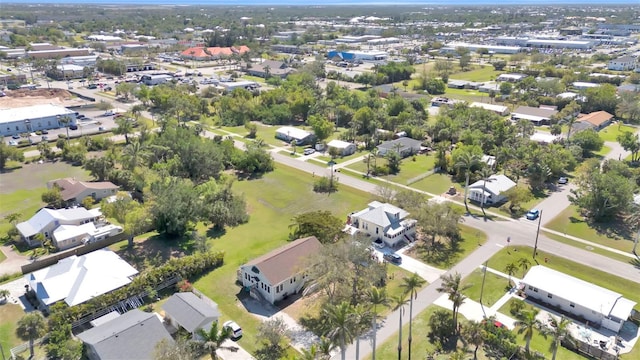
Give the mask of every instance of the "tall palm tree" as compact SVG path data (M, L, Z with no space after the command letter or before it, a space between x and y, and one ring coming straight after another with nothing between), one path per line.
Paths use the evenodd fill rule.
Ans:
M318 360L327 360L331 358L331 353L332 351L335 347L334 343L329 339L324 336L320 338L320 342L317 344L318 354Z
M44 336L47 332L47 323L42 315L39 311L36 311L25 314L18 322L16 330L16 335L21 339L29 342L30 358L31 360L34 356L34 340Z
M543 334L552 336L552 341L548 350L552 351L552 360L556 360L556 354L562 340L567 341L572 343L576 341L572 336L569 326L572 322L568 319L562 316L559 320L552 316L550 319L550 326L545 329Z
M531 263L528 259L523 257L518 260L518 265L521 270L522 268L523 274L524 277L526 271L529 267L531 264Z
M469 181L470 180L471 168L479 162L480 158L478 155L469 153L470 152L465 152L460 155L455 165L456 168L465 170L465 178L464 201L465 207L467 214L470 213L467 200Z
M441 277L442 283L439 288L435 289L439 292L448 294L448 299L453 302L453 323L454 327L458 332L458 322L457 320L459 307L463 304L466 298L462 293L465 290L469 288L472 284L461 285L461 275L457 272L454 274L444 275Z
M230 338L231 334L231 330L225 326L219 331L219 326L217 322L214 322L208 332L202 328L198 329L197 333L201 338L204 343L205 348L209 351L212 360L217 360L217 350L221 347L223 342Z
M378 316L377 307L380 305L384 307L390 306L390 300L386 292L386 288L378 288L374 286L367 293L367 299L369 303L372 307L372 331L373 335L372 342L372 360L375 360L377 329L377 314Z
M462 327L462 335L467 343L475 346L474 353L474 360L477 359L477 352L478 348L482 345L484 340L483 327L480 322L470 321Z
M346 346L353 340L355 331L354 330L354 325L352 313L353 309L349 302L344 301L336 305L328 305L323 311L323 312L330 327L330 329L327 335L333 342L337 344L341 352L341 359L346 360Z
M123 116L115 120L117 127L113 132L116 134L124 135L126 144L130 144L129 137L129 135L133 133L133 123L127 118Z
M414 273L408 277L404 277L402 282L400 286L404 291L405 295L409 295L410 301L409 327L408 346L408 359L411 360L412 331L412 314L413 300L417 298L417 291L427 282L416 273Z
M515 323L515 325L518 329L518 334L523 334L524 338L526 342L525 346L525 350L527 354L529 353L530 343L536 329L540 329L542 324L540 322L536 317L540 311L536 309L528 311L521 311L519 318Z
M492 182L496 179L491 178L491 177L494 173L493 169L488 166L484 166L479 170L478 174L481 178L483 181L483 188L487 189L486 188L487 182ZM487 219L486 213L484 207L484 206L486 202L486 196L483 195L483 197L481 203L481 208L484 218L485 222Z
M141 160L145 160L148 154L146 151L147 147L138 138L138 141L134 141L131 143L125 146L122 152L122 156L127 164L127 169L131 170L135 169Z
M399 310L399 327L398 348L397 346L398 354L398 360L401 360L402 346L402 322L404 311L404 306L408 302L405 294L395 295L397 296L392 297L391 302L392 300L392 306L394 310Z
M68 143L69 141L69 124L71 123L71 119L70 117L65 115L65 116L58 117L58 122L66 128L66 139Z
M516 272L518 270L518 266L514 263L510 263L506 265L504 270L508 275L509 276L508 278L509 286L511 283L511 276L513 276Z
M359 360L360 344L360 336L361 332L365 330L368 325L368 317L370 314L367 308L362 304L358 304L355 306L353 306L352 313L352 318L354 327L354 331L356 340L356 355L355 359Z

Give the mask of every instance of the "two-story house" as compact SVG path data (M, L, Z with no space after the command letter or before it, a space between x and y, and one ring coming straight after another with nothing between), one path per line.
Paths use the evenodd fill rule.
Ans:
M102 215L99 209L89 210L81 207L76 208L62 209L52 209L44 208L39 211L32 217L28 220L17 224L16 227L20 234L22 239L30 246L37 246L41 244L36 238L37 234L41 234L46 238L53 239L53 232L62 225L78 226L89 223L96 222Z
M272 304L284 299L288 296L300 292L306 283L307 260L311 257L318 254L323 246L315 236L298 239L282 247L268 253L241 266L238 272L238 279L244 287L248 289L253 296L260 297Z
M388 246L393 247L403 241L414 241L416 230L416 220L409 218L409 212L390 204L374 201L369 203L367 208L358 212L354 213L349 216L349 224L358 231L369 235L374 239L380 239Z

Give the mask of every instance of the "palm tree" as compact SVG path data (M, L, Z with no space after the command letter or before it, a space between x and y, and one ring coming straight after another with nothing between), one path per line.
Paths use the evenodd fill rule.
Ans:
M335 347L335 346L331 340L323 336L323 337L320 338L320 342L317 344L318 354L318 360L327 360L331 358L331 352Z
M341 355L342 360L346 360L346 346L354 339L354 325L352 313L353 308L348 302L344 301L336 305L328 305L323 311L330 328L329 332L327 334L330 339L340 347Z
M44 336L47 332L47 323L42 315L39 311L35 311L25 314L18 322L16 330L16 335L21 339L29 342L30 356L31 360L34 356L34 340Z
M417 291L427 282L416 273L413 273L411 276L402 278L404 279L400 286L404 291L405 295L409 295L410 301L409 327L408 346L408 359L411 360L412 330L412 314L413 300L417 298Z
M10 213L4 217L5 220L12 225L15 225L20 219L22 215L19 213Z
M494 173L492 168L488 166L483 166L478 173L483 181L483 188L486 189L486 186L487 182L491 182L496 180L490 177L494 174L492 173ZM480 206L481 204L481 208L484 218L485 222L487 219L486 213L484 207L486 200L486 196L483 195L483 197Z
M360 333L366 329L367 325L368 317L370 314L363 304L359 304L354 306L352 310L352 318L354 327L354 331L356 339L356 360L359 360L360 344Z
M464 201L465 207L467 214L470 213L467 200L469 181L470 180L471 168L478 163L480 159L478 155L469 153L470 152L465 152L460 155L457 162L456 161L455 167L459 169L464 169L465 173L465 186Z
M138 141L134 141L131 143L125 146L122 152L123 159L126 161L128 169L131 170L135 169L141 160L145 160L147 156L146 147L138 138Z
M230 338L231 331L228 327L223 327L222 330L219 330L217 322L214 322L208 332L202 328L198 329L197 333L200 337L204 343L205 348L209 351L212 360L217 360L217 351L221 346L223 342Z
M59 123L65 127L66 127L66 137L68 143L69 141L69 125L71 122L71 118L68 116L59 116L57 119Z
M520 258L518 261L518 265L523 272L523 276L524 276L526 271L529 267L531 265L530 261L526 258Z
M459 307L463 304L466 297L461 293L465 290L469 288L472 284L461 285L461 275L457 272L454 274L444 275L441 277L442 283L439 288L435 289L439 292L449 294L448 299L453 302L453 325L457 332L458 327L458 323L457 319Z
M372 331L373 335L372 342L372 360L375 360L376 343L377 323L377 306L380 305L387 307L390 305L390 300L386 292L386 288L378 288L374 286L367 293L368 302L372 307Z
M518 329L518 334L523 334L524 338L526 341L525 350L528 355L531 340L534 334L534 330L539 329L541 325L540 321L536 317L540 311L536 309L528 311L521 311L519 318L515 323L515 325Z
M401 360L402 346L402 320L404 312L404 307L407 303L406 295L404 294L392 297L391 302L392 300L392 305L394 310L399 310L399 327L398 348L397 346L398 354L398 360Z
M508 280L509 282L509 286L511 283L511 276L513 276L516 272L518 270L518 266L514 263L510 263L506 265L504 270L509 276Z
M481 323L474 321L469 321L463 328L462 335L466 342L475 346L474 353L474 360L477 359L477 352L478 348L482 345L484 340L483 327Z
M127 118L123 116L119 118L115 121L118 126L115 130L114 128L114 134L119 134L124 135L126 144L128 145L130 143L128 135L133 133L133 125L131 121Z
M571 321L563 316L559 320L551 315L550 320L550 326L544 330L543 335L551 335L552 339L549 349L552 353L552 360L555 360L558 347L562 341L567 341L572 343L576 341L572 336L569 327Z

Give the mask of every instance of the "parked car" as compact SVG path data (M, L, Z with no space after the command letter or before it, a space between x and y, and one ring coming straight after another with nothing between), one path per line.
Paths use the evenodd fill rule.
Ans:
M75 117L78 119L84 119L85 117L85 115L81 114L79 114Z
M107 110L103 115L104 116L111 116L115 115L115 112L111 110Z
M537 209L533 209L528 212L527 211L526 218L529 220L535 220L539 217L540 213L541 212Z
M568 179L567 177L560 177L558 181L559 184L567 184L569 180Z
M402 260L401 256L394 253L390 253L392 254L385 254L383 255L383 259L388 262L396 264L400 264L402 261Z
M18 144L18 142L14 140L11 140L7 143L11 146L17 146Z
M48 137L46 136L42 136L41 140L42 138L42 141L48 141Z
M89 89L97 89L98 86L95 84L91 84L86 87Z
M13 135L12 138L13 139L17 139L15 140L21 139L21 136L16 134L17 135Z
M373 245L377 248L381 249L385 247L385 246L384 242L380 239L375 239L377 240L373 241Z
M230 338L234 340L241 338L243 334L242 335L242 331L241 327L235 322L230 320L223 324L223 328L225 328L230 330Z
M315 149L311 148L306 148L308 149L305 149L303 153L305 154L303 155L310 155L314 153L315 153Z
M97 129L100 131L105 131L105 128L101 126Z
M45 135L50 133L47 131L49 130L41 130L41 134L45 134Z

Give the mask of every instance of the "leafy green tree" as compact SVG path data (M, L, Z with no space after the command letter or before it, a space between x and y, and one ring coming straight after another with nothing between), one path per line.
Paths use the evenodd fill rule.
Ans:
M310 115L308 119L308 123L312 128L316 137L317 141L321 142L325 140L330 137L333 132L334 128L334 123L323 117L316 115Z
M626 91L618 93L619 101L616 107L616 114L618 118L624 119L629 122L637 124L640 123L640 97L637 93ZM636 74L633 74L638 78L640 75Z
M471 284L461 285L461 275L457 272L454 274L445 275L441 277L442 283L439 288L435 289L439 292L448 294L448 298L453 304L453 314L452 318L453 326L457 333L458 323L458 314L459 308L464 302L466 298L462 293L471 286Z
M428 334L428 338L431 343L440 345L443 349L446 345L451 343L456 333L456 327L453 323L453 317L450 311L443 309L437 309L431 316L428 321L428 325L430 330Z
M511 83L507 82L502 82L500 85L499 90L501 94L502 95L507 96L511 94L512 92L513 87Z
M616 87L610 84L601 84L601 86L590 88L585 91L586 101L582 107L582 111L586 113L597 111L605 111L611 114L615 114L616 108L618 104L618 99L616 93Z
M477 358L477 354L478 348L482 345L484 341L483 330L481 323L474 321L468 321L462 328L462 336L465 342L471 345L475 345L474 352L474 360L478 359Z
M634 134L628 131L624 131L622 134L618 135L616 139L625 150L631 152L631 161L636 162L640 161L640 136Z
M571 143L577 145L581 147L583 151L583 156L587 157L592 153L601 150L604 145L604 141L595 130L591 129L587 129L576 134L571 138Z
M402 162L402 158L401 157L397 152L392 150L386 153L385 157L387 160L387 164L389 171L389 173L394 174L396 174L400 172L400 167Z
M224 328L220 329L219 328L218 322L213 322L211 328L207 331L201 328L196 331L204 343L204 347L206 348L210 355L212 360L217 360L217 350L221 348L223 342L230 338L231 332L230 328L222 327Z
M16 335L21 339L29 342L30 359L34 357L34 340L35 340L43 336L47 333L47 323L42 315L39 311L35 311L26 314L18 321L16 329Z
M24 161L24 156L23 152L14 147L7 145L3 140L0 144L0 171L4 170L8 160L20 161Z
M120 135L124 135L126 144L130 144L129 135L131 135L134 131L133 126L133 122L131 121L127 118L123 116L122 116L115 120L116 125L117 123L117 128L114 129L113 133L116 134Z
M184 339L185 338L179 338L174 342L170 342L164 339L155 346L153 359L158 360L190 360L199 358L202 355L196 341Z
M83 168L89 171L90 175L98 181L104 181L109 178L109 175L113 169L115 165L111 159L105 156L100 157L94 157L86 160L83 164Z
M525 203L533 199L533 195L531 191L528 187L524 186L515 186L503 193L507 199L509 203L509 209L512 214L515 210L521 208L521 204Z
M253 143L248 144L247 148L241 156L235 165L236 170L237 170L248 176L258 176L274 170L274 162L269 152L268 152L257 144Z
M499 60L494 62L493 61L492 65L496 71L503 71L507 64L507 62L503 60Z
M284 352L283 344L285 339L289 334L289 330L286 324L280 317L262 322L259 326L257 336L258 340L263 346L257 350L256 356L258 360L270 360L276 358L281 358Z
M409 296L410 301L409 324L408 350L408 354L409 360L411 357L412 335L413 311L413 303L414 299L417 299L418 290L427 282L416 273L414 273L410 276L402 278L404 279L400 286L403 289L405 294Z
M150 212L153 218L155 227L159 232L163 232L171 236L178 236L184 234L187 230L192 222L198 220L201 208L198 198L198 194L194 191L191 181L177 178L169 178L154 182L151 186L149 196L151 201Z
M61 192L59 188L54 186L50 189L44 192L41 197L42 201L46 203L49 206L55 208L60 208L62 207L64 202L62 198Z
M290 235L291 240L311 236L315 236L322 243L332 243L338 240L342 234L343 222L329 211L316 210L318 211L307 212L296 216L292 219L292 224L288 227L294 231Z
M540 321L536 318L540 310L534 309L529 311L523 311L520 313L521 315L515 323L517 330L518 334L522 334L526 342L525 346L525 350L528 355L530 350L530 343L535 331L541 328L542 325Z

